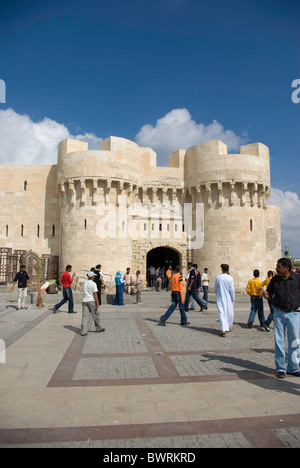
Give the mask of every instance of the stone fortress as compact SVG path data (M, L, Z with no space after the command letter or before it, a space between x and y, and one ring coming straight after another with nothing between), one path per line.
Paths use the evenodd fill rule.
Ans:
M56 165L0 166L0 195L1 201L0 246L33 251L39 254L51 254L59 257L60 270L70 263L78 278L83 279L92 266L101 263L103 272L113 278L117 270L124 272L129 266L134 274L139 269L145 279L148 266L163 266L166 261L182 264L185 272L188 260L198 263L200 271L205 267L209 268L212 289L215 277L220 273L220 263L228 263L237 291L243 290L254 269L258 267L263 278L268 269L275 269L276 260L281 256L280 208L266 205L270 193L270 173L269 150L264 144L256 143L242 146L239 154L228 154L226 145L218 140L202 143L186 149L180 149L169 155L169 167L157 167L155 151L122 138L110 137L102 142L100 150L89 150L86 142L68 139L63 141L58 146L58 160Z

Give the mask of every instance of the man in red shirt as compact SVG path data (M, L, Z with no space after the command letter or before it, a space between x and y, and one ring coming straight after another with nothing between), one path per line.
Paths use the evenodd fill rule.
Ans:
M66 267L66 271L62 274L61 278L61 282L63 289L63 297L62 301L58 304L54 305L53 309L53 313L57 313L56 312L61 306L67 302L69 302L68 307L68 313L77 313L73 310L74 308L74 304L72 291L71 286L75 274L74 272L71 278L70 272L72 271L72 267L71 265L67 265Z

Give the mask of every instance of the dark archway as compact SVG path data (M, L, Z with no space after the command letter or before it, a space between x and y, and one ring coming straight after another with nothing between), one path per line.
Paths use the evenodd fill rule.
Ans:
M147 255L147 270L151 266L156 267L154 268L160 267L164 267L168 268L171 264L173 268L180 263L180 253L175 250L171 248L165 247L158 247L149 251Z
M150 284L150 271L149 269L151 266L155 268L161 267L161 268L165 267L166 271L171 264L173 271L175 266L181 264L181 256L178 251L168 247L158 247L149 251L147 255L147 261L146 265L147 271L146 270L147 286L151 285Z

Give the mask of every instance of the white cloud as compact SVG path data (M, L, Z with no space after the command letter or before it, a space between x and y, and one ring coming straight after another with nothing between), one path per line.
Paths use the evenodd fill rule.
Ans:
M88 142L90 149L100 149L100 143L102 139L91 133L72 135L66 126L46 117L39 122L35 122L27 115L18 114L12 109L0 110L0 164L55 164L57 160L57 144L65 138L72 138ZM177 149L186 148L204 141L219 139L228 145L229 150L238 149L240 145L244 143L244 137L236 135L232 130L225 130L223 126L215 120L210 125L198 124L192 119L188 109L174 109L163 117L158 119L155 127L149 124L142 127L136 136L136 141L139 145L152 147L161 157L167 157L169 153Z
M289 247L290 254L294 257L300 258L300 201L297 193L289 191L283 191L276 188L272 188L271 195L268 200L268 204L281 207L280 208L282 239L282 248L285 249L285 246Z
M202 142L218 139L227 144L229 150L237 150L241 145L246 143L245 134L241 136L236 135L232 130L225 130L222 124L215 120L211 123L207 125L201 123L197 124L192 118L190 112L184 108L182 109L175 109L171 111L157 121L155 126L148 124L143 126L135 138L136 142L141 146L148 146L155 150L157 154L165 158L170 153L178 149L184 149Z
M29 116L16 113L13 109L0 110L0 164L55 164L57 161L57 147L59 142L66 138L71 138L89 142L89 149L100 149L100 145L101 139L90 133L86 133L82 135L72 135L65 125L59 123L46 117L41 122L33 122Z

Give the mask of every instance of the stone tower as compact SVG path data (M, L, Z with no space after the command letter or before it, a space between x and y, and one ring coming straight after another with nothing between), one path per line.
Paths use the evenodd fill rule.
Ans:
M269 151L265 145L257 143L240 147L240 154L227 154L227 146L219 141L211 141L188 148L185 157L185 182L187 190L193 200L193 204L200 203L204 204L204 240L203 247L194 251L192 256L199 265L206 267L215 275L219 273L221 263L228 263L233 276L237 290L243 290L247 279L251 278L253 269L259 269L263 278L268 269L273 269L277 259L281 256L280 216L278 207L267 206L267 199L270 195L270 174Z

